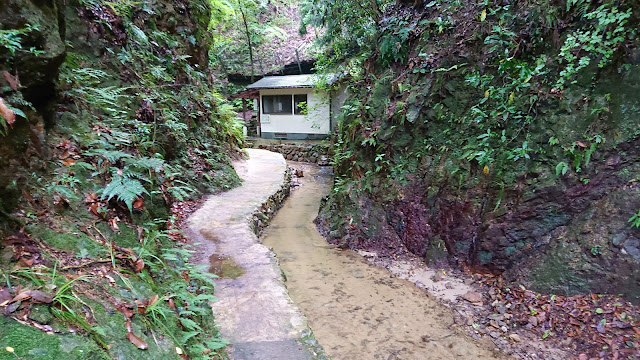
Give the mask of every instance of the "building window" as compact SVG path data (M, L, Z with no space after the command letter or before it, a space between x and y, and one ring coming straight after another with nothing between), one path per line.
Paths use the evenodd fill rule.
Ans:
M298 95L294 95L294 113L298 115L307 115L308 113L307 100L307 94L296 94Z
M307 94L298 94L294 95L263 95L262 98L263 109L262 110L263 114L287 114L306 115L307 109Z
M292 114L292 95L265 95L262 97L263 101L263 114Z

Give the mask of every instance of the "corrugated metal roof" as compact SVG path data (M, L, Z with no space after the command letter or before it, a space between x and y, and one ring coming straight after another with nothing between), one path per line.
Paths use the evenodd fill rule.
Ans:
M326 75L304 74L302 75L270 76L263 78L247 87L247 89L266 89L289 88L307 88L312 87L320 80L327 78L329 84L335 80L335 75Z

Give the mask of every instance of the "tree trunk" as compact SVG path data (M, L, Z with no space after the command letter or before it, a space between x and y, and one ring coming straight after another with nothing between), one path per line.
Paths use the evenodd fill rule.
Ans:
M238 6L241 13L247 39L248 43L250 60L251 76L251 81L253 84L254 80L254 68L253 53L253 49L251 39L251 35L248 28L248 23L241 3L238 0Z

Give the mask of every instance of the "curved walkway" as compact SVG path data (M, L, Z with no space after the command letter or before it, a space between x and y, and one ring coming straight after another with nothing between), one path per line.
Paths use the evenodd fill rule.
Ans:
M220 300L212 304L221 335L233 344L228 350L230 357L237 360L284 359L292 360L313 358L310 352L300 345L303 337L309 334L306 320L290 299L283 281L282 273L271 250L259 243L249 224L255 211L285 185L286 164L283 155L257 149L247 149L250 159L236 165L236 170L245 182L236 189L210 197L188 220L188 235L192 243L201 243L197 248L196 261L202 264L211 264L215 270L216 265L237 270L230 272L235 279L222 277L216 281L216 297Z

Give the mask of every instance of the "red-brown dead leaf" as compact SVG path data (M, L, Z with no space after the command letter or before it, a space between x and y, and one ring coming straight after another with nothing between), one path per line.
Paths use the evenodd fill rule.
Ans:
M100 204L96 202L89 205L89 211L97 215L99 214L98 211Z
M18 301L22 301L31 298L31 296L28 291L26 291L18 294L8 303L14 303Z
M19 86L19 81L17 76L12 76L8 71L4 70L3 69L2 73L4 77L9 84L9 86L13 89L11 90L17 91Z
M150 306L154 305L157 302L159 298L160 297L156 294L157 295L152 296L149 301L148 304Z
M62 161L63 165L67 166L71 166L75 164L77 162L73 159L71 158L67 158Z
M170 309L176 309L175 303L174 302L172 298L168 298L170 299L168 300Z
M118 222L120 221L119 217L115 216L108 221L109 225L114 232L119 232Z
M19 264L23 267L32 267L34 262L34 258L32 258L20 257L19 262Z
M50 303L53 301L53 297L50 295L44 292L37 290L31 290L31 297L35 302L42 303Z
M137 273L140 273L144 268L145 264L143 259L139 259L135 262L135 266L134 269Z
M124 304L118 304L116 307L116 309L120 312L128 319L132 318L135 314L135 313Z
M126 322L126 328L128 333L131 333L133 331L132 328L131 320L129 319L127 319Z
M9 108L4 101L4 99L0 97L0 116L2 116L7 123L11 126L15 123L16 117L14 111Z
M587 147L583 142L579 141L577 141L576 144L582 148L586 148ZM592 294L592 299L593 297L596 294ZM595 298L594 300L596 300Z
M58 146L59 148L66 149L70 149L72 146L72 142L68 139L64 139Z
M24 290L15 296L9 303L13 303L19 301L23 301L29 299L33 299L33 301L40 303L50 303L53 301L53 297L41 291L37 290Z
M139 226L137 228L139 242L142 243L144 238L144 228Z
M143 314L146 312L147 302L148 301L138 300L136 299L135 301L137 313L139 314Z
M142 350L144 350L148 349L148 344L144 341L135 335L131 332L128 332L126 336L128 340L138 348Z
M98 196L96 193L90 192L85 195L85 203L90 203L97 202L98 200Z
M144 207L144 202L143 198L139 198L135 200L133 204L133 208L137 210L142 210Z

